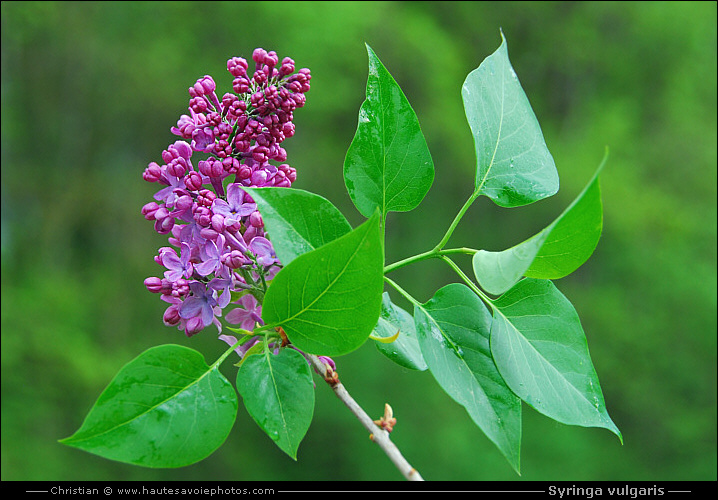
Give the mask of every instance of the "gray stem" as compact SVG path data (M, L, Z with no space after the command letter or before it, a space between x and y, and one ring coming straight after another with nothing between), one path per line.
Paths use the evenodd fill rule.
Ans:
M324 363L314 355L307 354L308 358L317 372L327 381L337 396L359 420L366 430L370 432L373 440L385 453L395 465L407 480L416 481L423 481L423 479L418 471L411 466L401 453L394 443L390 440L388 432L375 424L373 420L359 405L351 396L341 382L336 379L332 380L332 372L330 367Z

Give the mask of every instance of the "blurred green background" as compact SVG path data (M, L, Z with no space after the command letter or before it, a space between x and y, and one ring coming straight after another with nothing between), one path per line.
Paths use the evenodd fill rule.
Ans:
M142 170L176 139L168 130L187 108L187 88L206 73L214 76L220 94L232 88L225 60L264 47L311 69L313 78L306 107L295 113L296 135L284 143L299 178L294 186L321 194L340 207L354 226L362 220L343 188L342 167L364 97L369 43L402 87L418 115L436 165L435 183L421 206L411 213L391 215L388 222L387 263L424 251L435 244L469 194L476 159L459 92L465 76L499 46L502 27L514 67L533 106L559 170L561 189L555 197L527 207L502 210L483 197L468 212L449 244L499 251L536 233L562 211L592 175L608 145L612 154L602 177L604 232L594 256L576 273L556 283L579 311L611 416L624 434L624 446L608 430L563 426L524 406L521 476L516 475L500 453L429 375L399 368L369 345L337 360L340 378L359 403L378 419L388 401L399 421L392 437L407 458L428 480L716 480L716 3L681 2L228 2L57 3L2 2L2 480L402 480L398 472L327 386L318 385L314 420L294 462L273 445L240 406L238 420L225 445L203 462L178 470L144 469L108 461L56 443L76 430L98 395L121 366L149 347L174 342L200 350L211 363L226 347L211 327L191 339L161 323L165 304L144 289L143 280L160 272L152 258L165 241L139 213L157 189L141 179ZM431 260L396 272L392 276L422 302L454 277L445 265ZM232 365L223 370L233 380Z

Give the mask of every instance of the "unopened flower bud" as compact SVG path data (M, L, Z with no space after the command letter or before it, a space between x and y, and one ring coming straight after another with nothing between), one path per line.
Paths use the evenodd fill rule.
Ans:
M184 176L187 170L187 164L185 160L181 157L175 159L167 165L167 172L171 175L179 178Z
M175 209L183 212L192 208L194 202L193 198L189 195L183 195L178 197L175 203Z
M143 174L143 180L150 182L157 182L161 180L162 176L162 170L160 166L155 162L150 162L145 170Z
M233 90L238 94L242 94L246 93L249 89L249 81L246 76L239 76L233 80Z
M232 174L237 173L240 167L240 163L238 159L229 157L222 159L222 163L224 170L227 174Z
M329 365L333 371L336 371L336 365L332 358L325 356L317 356L317 358L325 364Z
M190 290L189 287L189 282L183 278L181 278L176 281L170 284L171 289L170 294L174 297L182 297L188 295Z
M285 161L287 158L287 154L285 149L281 147L276 147L275 153L273 154L272 159L278 162Z
M268 76L262 69L257 69L253 75L252 79L253 79L256 84L261 86L265 84L267 82Z
M167 308L163 316L163 322L168 326L176 326L182 319L179 314L179 304L173 304Z
M202 96L198 96L192 98L189 102L189 107L193 112L198 113L206 113L208 109L208 105L206 100ZM189 88L193 91L195 89Z
M163 219L156 219L154 226L155 230L160 234L166 234L170 233L175 223L174 218L170 217L167 217Z
M225 173L224 167L220 161L213 157L211 157L206 160L200 161L198 164L198 168L201 173L206 176L211 177L222 177Z
M263 221L261 215L259 212L260 211L256 211L251 214L249 218L249 222L251 226L258 227L263 227Z
M193 210L193 217L197 224L203 227L209 227L211 222L211 212L208 207L204 206L196 205Z
M238 178L238 179L243 180L250 178L252 171L251 167L245 164L241 164L238 169L236 174Z
M253 186L257 186L262 187L266 185L267 177L267 173L264 169L254 171L251 175L251 181Z
M197 191L201 189L203 184L201 175L195 171L191 171L185 176L184 181L186 188L191 191Z
M145 287L151 292L154 293L161 293L163 289L163 285L161 279L157 277L149 277L144 280Z
M306 101L306 96L302 93L294 93L292 97L295 103L297 108L299 108L303 107Z
M291 183L284 173L280 171L278 171L273 178L272 181L274 187L290 187Z
M268 67L269 65L270 70L276 66L279 60L279 59L276 52L274 51L270 51L265 55L264 60L264 65L265 63Z
M246 71L248 67L247 61L243 58L239 57L233 57L227 61L227 69L233 76L237 77L246 75Z
M295 71L295 63L290 57L286 57L282 60L282 64L279 70L279 75L283 77L289 75Z
M179 155L175 149L171 146L167 148L169 149L163 150L161 157L162 156L163 161L167 164L171 163L174 159L179 157Z
M213 241L216 240L219 235L219 233L210 227L203 227L200 231L200 236L205 239Z
M190 145L186 142L181 140L177 140L172 146L179 155L181 157L187 160L191 158L192 154L192 150Z
M212 191L207 189L203 189L198 192L197 200L197 204L206 207L210 207L216 198L216 194Z
M216 89L216 85L214 81L211 76L206 75L196 81L194 88L198 95L204 95L212 93Z
M192 317L187 320L185 328L186 337L190 337L200 332L205 326L202 321L201 317Z
M155 202L150 202L142 207L142 213L146 220L155 220L155 212L161 207Z
M221 262L228 267L232 269L236 269L242 266L251 262L243 253L238 250L233 250L229 252L224 254L223 254L221 258Z
M256 48L253 52L252 58L257 65L261 65L264 64L264 60L267 54L267 53L264 49L260 48Z
M224 218L222 215L218 214L214 214L211 218L211 226L213 230L219 233L223 231L224 229Z
M287 164L281 164L278 168L279 171L283 172L285 177L289 180L290 183L293 183L296 179L296 169L295 169Z

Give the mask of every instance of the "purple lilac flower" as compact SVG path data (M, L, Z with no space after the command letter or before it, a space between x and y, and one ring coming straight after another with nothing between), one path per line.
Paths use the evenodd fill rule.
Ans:
M255 257L258 265L265 267L269 266L277 262L279 262L275 255L273 247L270 241L265 238L260 236L256 236L249 242L248 249Z
M188 244L184 243L181 246L181 253L179 258L173 249L165 247L166 251L160 253L160 259L162 264L168 269L164 274L165 278L170 282L174 282L183 277L186 278L190 278L194 271L194 267L192 263L189 259L191 250Z
M224 251L226 251L225 243L225 239L222 235L218 235L215 241L208 240L200 249L200 254L203 260L201 263L196 264L195 269L200 276L207 276L213 273L224 278L229 278L228 268L220 261Z
M199 331L215 321L215 316L220 308L217 307L217 292L199 281L195 281L190 284L191 295L179 306L179 316L187 321L188 327L186 331L189 336ZM218 322L219 329L222 326Z
M143 173L145 181L161 184L152 201L141 209L146 220L153 221L156 232L168 235L169 247L161 247L155 259L165 270L162 276L145 279L147 289L169 304L163 316L165 324L177 327L190 337L212 323L222 332L218 318L231 299L232 293L266 285L281 267L270 241L265 237L263 220L253 200L241 188L252 186L290 187L296 179L296 170L286 163L287 153L280 143L294 135L293 112L304 105L311 75L308 69L296 70L294 61L287 57L280 61L276 53L259 48L253 52L254 72L250 75L248 62L239 56L227 60L227 68L232 78L232 90L219 97L214 79L206 74L189 87L189 114L182 114L171 132L180 138L161 152L161 162L150 162ZM261 305L247 293L224 319L253 328L258 321L261 325ZM205 156L200 159L195 158L196 168L192 158L197 152ZM241 347L248 349L251 341Z
M222 293L217 300L217 305L221 308L226 307L229 303L231 299L231 288L233 283L231 279L214 278L208 283L208 287L216 292L222 292Z
M228 323L235 324L239 324L242 329L250 331L254 329L255 323L263 324L261 318L261 305L257 302L255 297L250 294L247 294L242 296L239 300L233 303L241 306L234 309L225 315L225 319Z
M229 185L227 189L227 201L220 199L215 199L212 205L212 210L215 214L220 215L224 218L224 226L230 226L235 225L242 222L242 218L251 215L257 208L256 203L247 201L245 192L241 188L239 184L234 183Z

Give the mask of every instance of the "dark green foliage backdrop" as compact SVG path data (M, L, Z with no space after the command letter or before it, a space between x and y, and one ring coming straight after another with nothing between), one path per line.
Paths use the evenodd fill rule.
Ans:
M2 479L59 480L143 479L263 480L296 479L402 479L330 390L319 383L314 420L294 462L274 446L242 409L226 445L204 462L179 470L148 470L110 462L56 443L73 432L116 370L146 348L166 342L198 348L211 363L225 347L211 328L191 339L161 324L163 304L143 288L143 278L159 273L151 257L164 241L139 212L155 191L140 175L174 138L168 129L186 109L188 86L205 73L214 76L222 93L232 85L225 61L235 55L249 58L255 46L274 50L313 70L307 106L296 113L297 134L285 143L291 164L298 169L297 187L320 193L341 208L355 227L362 220L343 188L342 163L356 126L367 78L366 42L370 44L404 90L417 113L436 165L436 182L424 202L415 212L388 217L387 262L433 247L470 192L475 159L459 91L466 75L499 46L502 27L514 66L537 115L561 176L561 189L555 198L507 211L482 198L468 213L450 244L498 250L525 240L557 216L590 178L608 144L612 153L602 177L605 231L593 258L573 275L556 283L579 311L610 413L624 435L624 447L609 431L562 426L525 407L521 478L463 411L438 388L430 374L399 369L369 345L337 359L339 375L356 400L378 418L388 401L399 420L392 437L427 480L716 480L716 3L411 2L51 3L2 2ZM426 262L393 273L420 301L454 278L439 262Z

